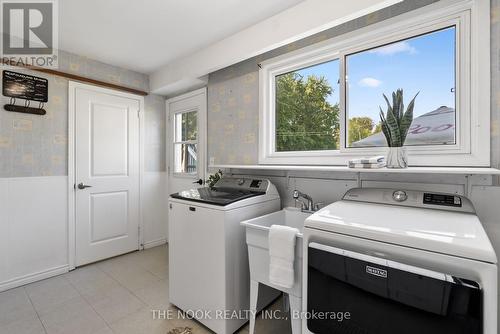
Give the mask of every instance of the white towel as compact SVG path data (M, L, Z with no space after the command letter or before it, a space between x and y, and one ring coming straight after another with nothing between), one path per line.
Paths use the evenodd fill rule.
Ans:
M281 225L271 225L269 233L269 243L270 265L269 278L271 283L284 288L291 288L294 283L294 268L295 250L296 236L299 232L299 229Z
M362 163L357 164L349 162L348 167L350 168L373 169L382 168L386 166L386 164L385 162L381 163L374 163L360 164Z

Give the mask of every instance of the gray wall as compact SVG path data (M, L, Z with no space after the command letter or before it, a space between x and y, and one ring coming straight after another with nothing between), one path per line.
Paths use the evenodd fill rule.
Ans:
M0 66L1 70L8 69L49 79L49 100L45 107L47 115L43 116L23 114L10 112L0 109L0 177L67 176L68 108L68 80L61 77L15 68ZM59 70L66 72L142 90L149 91L149 80L147 75L109 65L83 57L60 51L59 56ZM145 108L146 138L147 148L145 153L146 161L146 171L165 171L164 128L163 124L165 111L164 98L158 96L150 95L145 98ZM10 101L8 97L0 96L0 102L2 106Z
M208 86L208 157L213 158L216 164L258 164L258 159L259 101L258 63L270 58L373 24L437 1L435 0L419 0L411 1L407 0L403 2L299 41L210 74ZM491 76L492 152L492 164L500 167L500 0L491 0L491 18Z
M492 165L496 167L500 167L500 0L491 0L491 81L491 145L491 149Z

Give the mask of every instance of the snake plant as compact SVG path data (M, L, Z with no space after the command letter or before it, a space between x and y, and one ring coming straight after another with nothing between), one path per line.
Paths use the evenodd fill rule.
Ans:
M413 112L415 100L418 94L411 100L406 110L404 110L403 95L403 89L398 89L397 91L392 93L392 106L385 94L383 96L387 104L387 111L385 116L380 106L380 115L382 132L386 138L389 147L399 147L403 146L410 126L413 120Z
M217 172L209 176L210 177L206 180L206 184L209 186L207 187L213 188L216 183L220 180L223 174L222 170L219 169Z

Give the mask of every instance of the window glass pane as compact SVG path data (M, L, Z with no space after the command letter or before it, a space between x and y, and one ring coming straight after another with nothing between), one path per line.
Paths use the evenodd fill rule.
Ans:
M174 144L175 173L191 173L193 174L197 172L197 144Z
M276 151L300 151L323 150L334 150L339 149L339 60L334 60L292 72L276 76Z
M455 27L448 28L351 55L346 56L347 78L346 87L347 91L346 98L348 118L346 140L347 147L387 146L385 138L381 132L379 112L379 105L386 114L387 106L382 94L386 95L392 103L392 92L403 88L405 108L413 97L419 92L415 102L413 121L404 145L432 145L455 144Z
M197 112L195 111L189 112L179 113L175 115L176 133L176 142L191 140L197 140Z

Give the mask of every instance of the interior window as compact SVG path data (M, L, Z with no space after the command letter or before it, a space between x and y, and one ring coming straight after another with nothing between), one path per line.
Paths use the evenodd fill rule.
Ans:
M188 112L183 112L175 114L175 125L174 158L175 162L174 167L174 173L180 173L195 174L197 171L197 138L198 134L197 115L197 111L190 111Z
M339 61L334 60L276 76L275 81L276 103L276 129L275 133L276 151L301 151L334 150L339 149Z
M392 104L391 94L399 88L403 89L406 104L418 93L414 109L414 118L405 145L447 145L456 143L455 89L456 85L455 65L456 29L454 26L426 34L345 56L346 66L346 143L346 147L363 147L388 146L381 130L379 113L381 108L386 113L387 108L384 93Z

